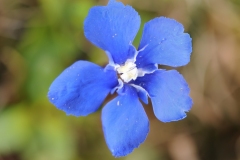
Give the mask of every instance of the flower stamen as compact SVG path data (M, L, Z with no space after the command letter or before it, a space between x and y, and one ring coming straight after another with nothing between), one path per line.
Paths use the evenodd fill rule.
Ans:
M124 65L117 67L116 69L120 77L123 81L127 83L132 80L136 80L136 79L138 75L138 70L135 63L131 60L127 60Z

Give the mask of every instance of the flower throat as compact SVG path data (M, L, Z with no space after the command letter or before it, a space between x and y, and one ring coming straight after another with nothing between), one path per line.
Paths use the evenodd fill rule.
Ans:
M125 64L118 67L116 69L120 78L125 82L127 83L131 81L132 80L136 80L136 79L138 76L138 70L135 63L131 60L128 59L125 63Z

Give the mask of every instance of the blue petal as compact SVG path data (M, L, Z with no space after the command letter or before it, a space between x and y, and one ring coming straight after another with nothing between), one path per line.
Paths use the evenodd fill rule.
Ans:
M176 67L186 65L190 61L190 57L192 50L192 43L189 34L185 33L182 24L172 19L161 17L159 18L156 18L152 20L145 24L143 33L139 49L146 47L143 51L139 52L137 59L137 64L139 68L141 68L148 64L155 63Z
M84 25L84 32L87 39L100 48L106 51L111 64L111 62L119 64L123 64L128 58L128 52L131 44L134 38L135 37L140 26L140 18L137 12L130 6L124 6L121 2L117 2L113 0L111 0L107 6L98 6L91 8L88 15L85 20Z
M146 90L140 86L139 85L131 84L131 86L133 86L136 90L139 98L146 104L148 104L148 94Z
M117 97L111 101L103 108L102 113L102 120L104 135L108 146L113 155L116 157L124 156L132 152L134 148L136 148L145 140L147 135L149 131L149 122L146 114L140 102L139 102L137 94L135 89L125 84L124 89L124 94Z
M63 71L54 81L51 85L49 89L48 96L49 100L59 109L65 111L67 115L84 116L96 111L100 106L103 101L113 87L114 88L118 83L117 78L115 71L111 70L105 70L99 66L95 64L85 61L78 61Z
M158 70L151 74L147 74L143 77L139 77L135 82L136 85L139 85L147 90L149 94L152 101L153 109L156 116L160 121L165 122L175 121L180 120L186 117L186 112L190 110L192 105L192 101L190 97L189 96L189 89L188 85L181 74L180 74L175 70L166 71L164 70Z

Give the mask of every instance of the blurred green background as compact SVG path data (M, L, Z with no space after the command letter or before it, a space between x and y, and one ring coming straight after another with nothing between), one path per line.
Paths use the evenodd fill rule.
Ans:
M84 59L102 65L107 64L107 58L103 51L97 48L87 41L83 33L83 22L90 8L95 5L106 5L108 0L0 0L0 160L114 160L105 143L102 131L100 118L101 114L100 110L86 117L80 117L66 116L64 112L57 109L48 101L47 96L48 89L52 81L68 66L77 60ZM151 104L144 106L150 120L150 132L145 142L131 154L118 159L125 160L240 160L240 0L121 0L125 4L132 5L140 14L142 21L141 29L134 42L135 46L139 44L143 24L155 17L162 16L173 18L185 25L185 31L189 33L193 40L193 51L189 65L177 69L184 75L189 84L194 104L186 119L177 122L163 123L157 120L153 114Z

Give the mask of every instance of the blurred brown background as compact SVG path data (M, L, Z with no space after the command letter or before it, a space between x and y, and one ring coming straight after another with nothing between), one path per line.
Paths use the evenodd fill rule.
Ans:
M101 112L99 111L86 117L80 117L66 116L64 112L56 109L48 100L46 95L51 82L68 66L78 59L85 59L101 65L107 64L107 58L102 50L98 49L85 39L83 32L83 22L90 8L95 5L106 5L108 0L0 0L0 160L109 160L114 159L105 144L100 121ZM192 109L184 120L170 123L163 123L157 120L153 114L151 104L145 107L150 120L150 132L147 139L141 146L128 156L118 159L127 160L240 160L240 0L122 0L123 3L133 6L140 14L142 21L141 28L133 44L138 45L140 40L143 24L155 17L164 16L176 19L185 26L185 31L189 33L193 40L193 51L190 63L186 66L177 69L182 73L189 84L194 104Z

